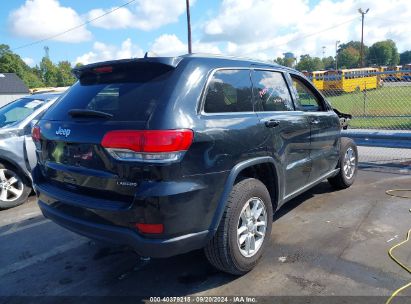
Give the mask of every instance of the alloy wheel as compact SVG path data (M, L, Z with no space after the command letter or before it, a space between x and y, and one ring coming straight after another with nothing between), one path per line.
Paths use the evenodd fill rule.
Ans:
M256 254L262 245L264 240L267 226L267 214L265 206L263 202L260 198L254 197L247 201L242 209L238 223L237 234L237 243L241 254L245 257L251 257Z
M0 169L0 200L4 202L9 202L14 201L20 198L23 194L24 186L22 181L17 174L12 171L8 169Z
M346 152L344 157L344 161L343 168L344 174L347 179L351 179L354 176L356 168L356 156L354 150L350 147L349 147Z

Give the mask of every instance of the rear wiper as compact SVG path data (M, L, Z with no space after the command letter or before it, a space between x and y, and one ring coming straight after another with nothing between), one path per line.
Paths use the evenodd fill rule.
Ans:
M106 118L108 119L113 117L113 115L112 114L100 111L84 109L72 109L68 111L68 114L73 117L91 117Z

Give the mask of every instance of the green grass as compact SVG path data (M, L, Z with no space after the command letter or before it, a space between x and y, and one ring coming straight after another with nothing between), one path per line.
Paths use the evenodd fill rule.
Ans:
M407 115L411 116L411 86L398 86L396 87L384 87L369 91L368 90L365 96L364 92L356 92L337 95L329 92L324 93L331 103L333 107L344 113L352 114L354 117L350 122L350 127L357 128L370 128L393 129L398 129L411 130L411 117L386 117L389 116L402 116Z
M375 117L373 118L353 118L349 123L349 128L360 128L369 129L367 128L376 129L381 129L404 130L411 130L411 118L381 117Z

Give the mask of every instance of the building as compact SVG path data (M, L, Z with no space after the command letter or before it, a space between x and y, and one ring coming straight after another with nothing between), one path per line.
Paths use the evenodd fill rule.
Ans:
M29 94L29 89L19 77L14 73L0 73L0 107L1 107L16 99L20 98Z

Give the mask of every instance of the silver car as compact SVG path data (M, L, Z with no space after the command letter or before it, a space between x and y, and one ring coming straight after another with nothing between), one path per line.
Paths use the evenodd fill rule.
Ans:
M35 147L31 137L31 133L32 127L39 118L57 99L62 93L43 93L32 95L18 99L0 108L0 209L4 209L16 206L25 202L31 191L31 182L32 184L31 171L36 163Z

